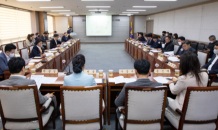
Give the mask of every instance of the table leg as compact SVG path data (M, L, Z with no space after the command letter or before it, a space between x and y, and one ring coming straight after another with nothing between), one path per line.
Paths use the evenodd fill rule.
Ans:
M108 92L107 90L108 96L107 108L107 112L108 116L107 114L108 118L108 125L110 125L110 104L111 100L110 102L111 96L111 94L110 89L111 89L109 85L107 86L108 88Z

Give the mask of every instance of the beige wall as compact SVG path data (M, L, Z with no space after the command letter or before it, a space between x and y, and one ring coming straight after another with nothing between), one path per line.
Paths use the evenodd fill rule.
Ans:
M68 17L55 17L55 31L56 29L57 33L61 34L59 33L63 33L67 31L68 29Z

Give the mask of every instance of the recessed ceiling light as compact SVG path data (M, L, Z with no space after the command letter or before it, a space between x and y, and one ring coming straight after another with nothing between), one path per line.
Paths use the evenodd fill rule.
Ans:
M92 14L100 14L98 15L103 14L107 14L107 12L96 13L94 12L89 12Z
M86 8L111 8L111 6L86 6Z
M80 0L83 1L115 1L113 0Z
M71 16L68 14L66 14L66 16Z
M110 11L108 10L100 10L102 9L98 10L97 9L95 10L88 10L91 11Z
M48 1L52 1L50 0L18 0L16 1L25 2L39 2Z
M75 12L67 12L65 13L58 13L61 14L75 14Z
M147 11L145 10L125 10L128 11Z
M143 0L146 1L178 1L176 0Z
M51 12L68 12L72 10L70 10L51 10Z
M157 8L157 6L133 6L133 8Z
M65 8L62 6L52 6L50 7L38 7L41 8Z
M140 13L138 12L121 12L124 13L130 14L135 13Z

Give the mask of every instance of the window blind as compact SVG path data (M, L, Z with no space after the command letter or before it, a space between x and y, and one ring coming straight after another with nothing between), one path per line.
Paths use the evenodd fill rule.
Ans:
M18 41L25 40L28 34L29 34L32 32L31 25L31 16L30 12L24 11L23 11L16 9L10 8L0 7L0 44L5 44Z
M53 22L53 17L48 15L47 16L48 27L48 31L51 37L52 36L53 36L54 31Z

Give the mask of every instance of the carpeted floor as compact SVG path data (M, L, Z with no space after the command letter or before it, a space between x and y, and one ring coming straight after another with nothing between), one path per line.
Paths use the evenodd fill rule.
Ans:
M85 55L86 59L85 69L95 69L98 71L99 69L103 69L105 73L106 72L110 69L114 70L114 72L118 72L120 68L121 69L133 69L133 65L134 61L125 51L124 48L124 44L116 43L118 44L81 44L81 51L77 54L81 54ZM111 125L104 125L104 130L115 130L115 114L111 114ZM62 122L60 119L60 117L57 117L56 120L56 130L62 130ZM70 70L72 73L72 64L70 63L66 69L65 72L69 72ZM164 126L164 130L171 130L170 126L165 122ZM47 127L46 130L53 130L52 127L52 123L50 122ZM2 125L0 122L0 129L2 129Z

